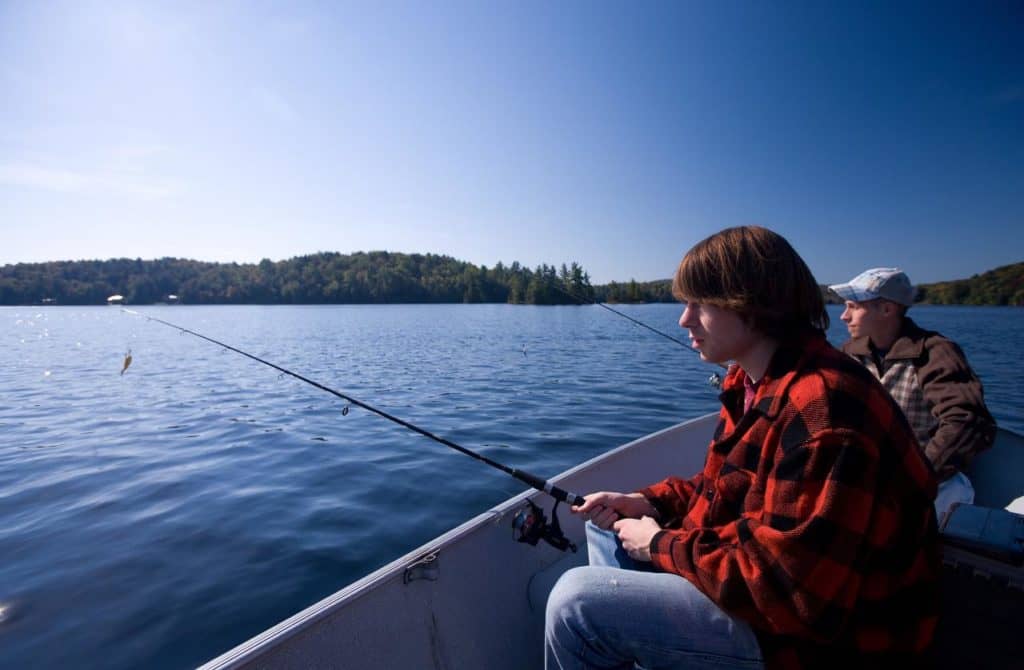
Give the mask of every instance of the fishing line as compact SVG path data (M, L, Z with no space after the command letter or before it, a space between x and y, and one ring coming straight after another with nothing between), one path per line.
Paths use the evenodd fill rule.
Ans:
M668 334L611 307L601 302L595 300L582 298L561 287L556 284L552 284L554 288L576 301L582 304L596 305L622 317L661 336L678 344L688 350L692 350L690 346L684 342Z
M333 395L351 404L362 408L379 416L502 471L535 489L551 495L556 501L565 502L571 505L581 505L586 501L583 497L560 488L537 476L520 469L507 466L402 419L388 413L369 404L271 362L230 345L197 332L155 317L142 314L126 308L121 308L124 312L147 319L207 341L260 363ZM348 406L342 409L342 415L348 414Z
M601 302L591 299L585 299L575 295L566 289L561 287L556 284L552 284L552 286L572 299L582 304L596 305L607 310L678 344L688 351L693 351L690 345L670 335L647 324L611 307ZM721 377L717 372L712 374L708 380L708 384L716 388L721 386ZM728 370L728 366L722 363L715 363L720 367Z

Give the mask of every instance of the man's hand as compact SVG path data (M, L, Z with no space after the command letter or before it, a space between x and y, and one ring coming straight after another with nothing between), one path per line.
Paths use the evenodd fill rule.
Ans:
M644 516L639 519L621 519L613 524L613 529L618 535L623 547L631 558L638 561L651 562L650 544L654 535L661 530L657 522L649 516Z
M604 530L610 530L615 522L621 519L638 519L644 516L653 517L657 516L657 512L651 504L639 493L626 494L615 492L602 491L586 495L584 505L570 507L571 511L582 516Z

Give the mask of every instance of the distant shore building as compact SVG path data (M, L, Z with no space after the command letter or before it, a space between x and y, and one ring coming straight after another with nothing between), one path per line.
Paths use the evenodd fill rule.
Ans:
M170 304L176 304L180 301L179 300L178 296L174 294L171 294L167 295L167 303Z
M47 297L49 298L44 298L41 300L41 304L44 305L54 305L58 302L55 298L51 298Z
M119 294L108 296L107 301L107 305L122 305L124 301L124 297Z

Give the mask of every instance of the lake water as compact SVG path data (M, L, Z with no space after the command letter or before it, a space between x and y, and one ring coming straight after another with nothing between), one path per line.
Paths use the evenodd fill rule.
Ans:
M508 476L356 407L343 417L343 401L212 344L114 308L0 308L0 665L7 667L187 668L198 665L525 488ZM716 392L705 381L714 370L691 352L597 307L540 307L495 305L371 306L140 307L137 311L177 323L272 361L509 465L547 477L620 444L685 419L717 410ZM1024 433L1024 327L1020 308L921 307L911 313L920 324L958 340L984 382L988 404L1001 425ZM623 312L679 337L679 305L621 306ZM831 306L833 343L846 339L837 308ZM134 358L125 375L119 375L127 348Z

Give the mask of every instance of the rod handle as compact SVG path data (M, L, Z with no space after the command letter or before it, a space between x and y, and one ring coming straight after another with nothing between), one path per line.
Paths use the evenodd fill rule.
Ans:
M570 505L575 506L579 506L585 504L585 497L569 492L558 489L560 492L564 493L565 497L565 502Z
M514 469L512 475L536 489L547 493L555 499L566 503L573 506L582 505L585 501L584 497L578 495L560 488L537 476L522 470Z

